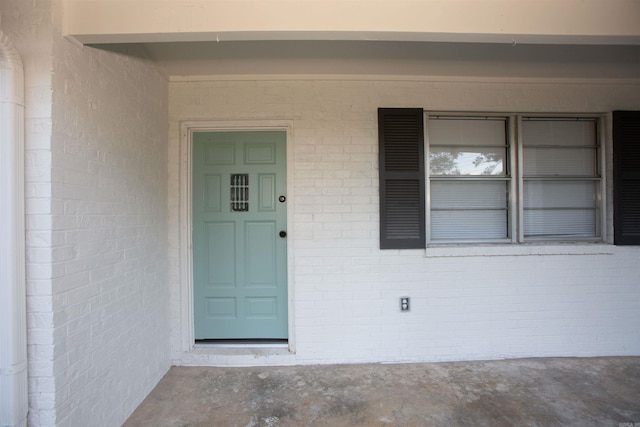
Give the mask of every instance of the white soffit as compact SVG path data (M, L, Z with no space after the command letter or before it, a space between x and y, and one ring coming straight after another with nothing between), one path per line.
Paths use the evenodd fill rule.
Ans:
M63 34L84 44L216 41L285 40L357 40L555 44L605 44L617 45L640 44L640 0L355 0L62 0L64 13Z
M438 76L452 78L468 76L495 78L541 78L632 79L636 81L640 75L640 46L547 45L459 43L345 41L234 41L230 42L198 42L94 45L101 48L129 55L140 55L152 59L167 77L184 76L215 76L286 75L291 76L318 75Z

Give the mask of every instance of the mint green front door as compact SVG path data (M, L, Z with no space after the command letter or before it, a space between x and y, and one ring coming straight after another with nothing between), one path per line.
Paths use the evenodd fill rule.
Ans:
M287 339L287 326L286 147L286 131L199 131L193 133L192 183L193 265L195 330L195 339Z

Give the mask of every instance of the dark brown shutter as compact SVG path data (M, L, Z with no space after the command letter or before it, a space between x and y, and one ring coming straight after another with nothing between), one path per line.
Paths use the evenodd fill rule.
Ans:
M619 245L640 245L640 111L614 111L613 116L614 195L614 244Z
M425 247L425 187L423 113L423 109L379 108L378 113L379 137L380 220L380 249L405 249Z

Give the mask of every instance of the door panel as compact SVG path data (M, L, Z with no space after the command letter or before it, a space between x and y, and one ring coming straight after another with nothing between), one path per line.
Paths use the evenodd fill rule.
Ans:
M260 144L247 144L245 147L245 164L274 164L276 160L275 157L276 149L275 144L265 143Z
M220 212L222 205L222 177L219 175L205 175L205 191L204 195L205 199L205 207L206 211L211 212Z
M246 223L246 242L245 247L246 255L245 259L246 283L246 287L270 287L274 288L278 285L276 281L277 261L275 243L277 238L276 231L276 227L274 222Z
M236 271L233 267L235 263L235 224L231 222L205 222L207 252L203 258L207 267L206 286L229 287L234 287L236 283L235 276Z
M277 316L277 302L276 298L270 297L251 297L246 299L247 305L247 317L251 319L258 319L262 320L267 319L275 319Z
M258 174L258 194L259 198L258 203L258 210L262 212L272 212L276 210L276 205L277 197L275 189L276 189L276 178L275 174Z
M193 167L192 184L194 308L195 339L287 339L286 238L280 237L280 231L286 230L286 202L279 202L279 197L286 194L286 133L282 131L231 131L227 132L194 132L193 137Z
M220 319L236 319L237 315L236 310L236 298L228 298L206 297L206 307L207 309L206 318L211 320Z
M221 143L209 145L204 149L206 157L206 164L211 165L231 165L235 164L235 148L233 143L227 142L219 142Z

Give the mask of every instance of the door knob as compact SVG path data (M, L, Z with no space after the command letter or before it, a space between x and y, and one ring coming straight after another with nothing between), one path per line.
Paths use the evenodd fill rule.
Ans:
M278 199L280 201L278 202L284 203L286 201L286 197L284 195L280 195Z
M283 230L279 232L279 235L281 238L285 238L287 236L287 232Z

